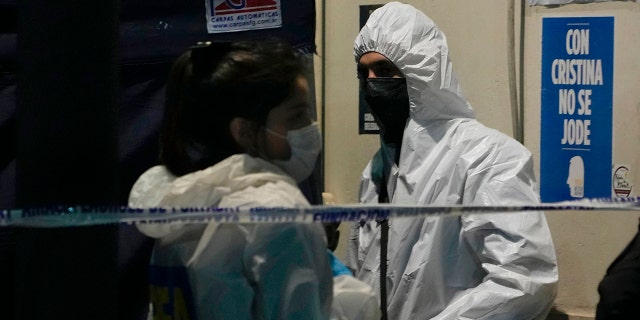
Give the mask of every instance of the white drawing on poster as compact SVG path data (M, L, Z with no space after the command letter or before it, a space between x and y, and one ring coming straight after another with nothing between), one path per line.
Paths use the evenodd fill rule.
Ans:
M570 196L574 198L584 198L584 163L582 157L578 156L575 156L570 159L568 177L566 182L569 186L570 190Z

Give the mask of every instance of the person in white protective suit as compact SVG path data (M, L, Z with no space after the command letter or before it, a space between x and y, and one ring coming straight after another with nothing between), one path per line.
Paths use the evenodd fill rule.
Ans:
M354 52L358 68L358 75L365 98L381 129L381 148L364 170L360 188L360 201L367 204L385 202L406 205L514 205L539 203L531 153L515 140L478 122L470 105L464 97L453 73L445 36L432 20L410 5L391 2L373 12L355 40ZM460 216L390 219L389 225L386 285L388 319L544 319L556 296L558 274L555 250L545 217L542 212L467 214ZM377 221L352 225L346 262L359 278L378 290L380 286L380 228Z
M190 49L178 58L172 68L167 85L164 121L161 130L161 165L152 167L141 175L130 192L129 203L131 207L205 208L308 207L309 203L296 184L310 175L322 145L320 131L309 115L309 87L304 75L304 62L287 44L271 42L204 43ZM325 233L321 224L280 223L276 224L223 223L215 220L205 223L156 223L138 224L139 231L156 239L150 265L150 318L159 319L365 319L346 315L366 314L366 310L378 307L371 288L353 277L336 277L336 287L342 286L359 298L361 310L341 309L340 298L333 298L334 281Z

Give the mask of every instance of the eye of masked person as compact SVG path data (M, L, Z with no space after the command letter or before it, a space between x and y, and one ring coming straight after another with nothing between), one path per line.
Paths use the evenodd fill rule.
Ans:
M369 78L382 78L403 77L403 76L399 69L390 61L386 59L369 62L367 61L358 63L357 70L357 75L359 80L363 81Z

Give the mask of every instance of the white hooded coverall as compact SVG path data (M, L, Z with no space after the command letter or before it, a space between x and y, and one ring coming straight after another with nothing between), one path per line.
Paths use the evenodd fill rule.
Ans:
M261 319L330 319L333 281L324 230L321 224L254 224L212 223L194 223L142 224L137 227L146 235L156 238L151 264L151 295L156 319L165 315L173 319L236 319L240 320ZM158 207L193 208L216 206L222 208L287 207L305 207L309 205L293 179L269 162L244 154L232 156L211 167L176 178L163 166L156 166L146 171L135 183L130 193L129 206L140 208Z
M390 203L419 205L514 205L539 203L531 153L515 140L478 122L470 105L463 96L453 73L445 36L429 18L410 5L392 2L375 11L356 38L354 52L357 61L366 52L377 52L389 59L402 73L406 79L410 104L410 115L405 128L398 166L392 167L388 186ZM503 214L477 214L454 217L435 217L391 219L389 228L387 289L389 319L544 319L554 301L558 278L556 254L543 212L522 212ZM375 221L362 226L355 224L351 231L347 265L357 271L356 277L379 289L379 267L380 233ZM363 203L377 203L378 191L372 179L370 162L363 172L359 200Z

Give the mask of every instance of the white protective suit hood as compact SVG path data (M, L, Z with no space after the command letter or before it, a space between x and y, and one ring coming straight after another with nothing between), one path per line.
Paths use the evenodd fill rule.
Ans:
M261 206L266 207L305 207L309 206L308 202L297 186L295 181L274 164L260 159L243 154L232 156L213 166L179 177L175 177L163 166L156 166L150 169L141 176L132 188L129 198L129 206L138 208L159 207L203 207L216 206L224 208ZM160 224L138 225L139 229L147 235L156 238L160 238L183 227L179 222L175 224Z
M392 168L387 183L389 202L404 205L503 205L538 204L539 200L531 153L515 140L478 122L471 107L464 97L453 73L445 36L429 18L410 5L391 2L373 12L355 40L354 54L357 61L366 52L377 52L388 58L406 77L410 104L410 114L404 132L398 165ZM544 319L554 300L557 286L558 274L555 250L543 212L522 213L465 215L457 217L435 217L392 219L389 223L387 290L389 319ZM346 264L356 271L357 277L379 290L380 229L375 223L353 224ZM363 172L359 197L361 203L378 203L378 188L372 174L372 161Z
M408 5L397 3L390 3L374 12L355 40L354 54L357 62L364 53L375 52L382 54L397 66L406 78L410 103L411 118L417 121L463 118L475 118L474 112L462 94L456 78L453 73L451 62L448 55L448 48L445 36L431 20L421 12Z

